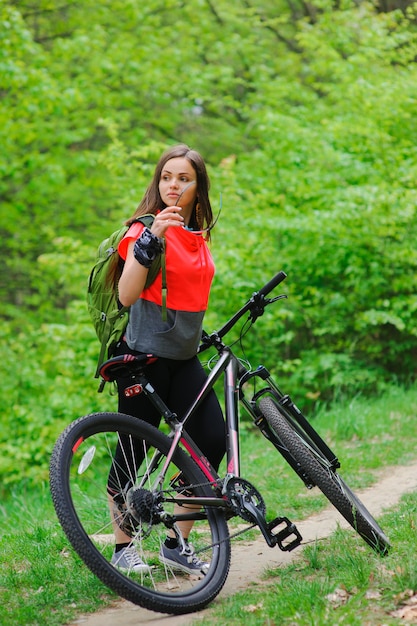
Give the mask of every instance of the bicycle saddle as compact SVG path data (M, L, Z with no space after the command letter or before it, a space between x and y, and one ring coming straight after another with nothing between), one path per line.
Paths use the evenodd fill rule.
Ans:
M100 376L107 382L111 382L119 378L129 377L140 372L147 365L156 361L158 358L151 354L139 354L139 355L124 354L112 358L104 362L100 368L99 371Z

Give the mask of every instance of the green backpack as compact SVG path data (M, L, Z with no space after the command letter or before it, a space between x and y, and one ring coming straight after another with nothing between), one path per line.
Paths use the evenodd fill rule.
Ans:
M113 233L100 244L95 262L89 277L87 291L87 305L97 336L101 343L101 347L96 370L95 377L99 378L99 369L104 361L112 356L116 345L124 334L129 318L129 307L121 306L118 299L118 284L122 271L124 263L117 251L119 243L128 230L129 226L124 226ZM163 316L166 316L166 284L165 249L154 261L148 272L145 288L152 284L161 269L162 271L162 290L163 300L162 304ZM146 214L135 219L136 222L142 222L146 227L151 228L155 216L151 214Z

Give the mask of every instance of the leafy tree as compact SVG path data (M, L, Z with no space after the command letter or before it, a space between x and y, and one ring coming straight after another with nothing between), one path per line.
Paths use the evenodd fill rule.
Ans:
M94 368L97 346L83 299L87 275L97 244L132 213L147 184L162 148L183 140L204 153L210 170L214 211L224 205L212 239L217 272L206 327L215 329L280 268L289 274L283 289L290 297L269 310L245 341L246 356L254 363L261 360L276 373L301 406L330 399L335 393L379 392L392 378L405 382L415 379L416 325L416 214L417 130L414 123L417 57L414 6L363 2L284 2L280 0L183 0L115 1L0 0L0 199L4 268L0 281L2 308L1 377L6 400L0 444L8 447L1 470L11 482L24 476L46 476L47 457L55 435L73 417L113 402L95 394ZM10 371L9 362L20 364L18 373ZM19 462L11 461L18 447Z

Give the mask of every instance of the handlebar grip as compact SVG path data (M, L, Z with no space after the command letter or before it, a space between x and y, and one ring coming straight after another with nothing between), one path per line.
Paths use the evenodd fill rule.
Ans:
M287 277L287 275L284 271L280 271L266 284L259 290L259 293L265 296L267 295L279 284Z

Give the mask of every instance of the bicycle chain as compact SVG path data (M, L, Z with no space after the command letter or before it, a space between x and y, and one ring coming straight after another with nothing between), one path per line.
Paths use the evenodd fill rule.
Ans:
M251 525L224 538L224 539L195 550L195 553L198 554L209 550L216 546L218 546L231 540L257 527L256 523ZM188 487L197 488L204 487L208 486L213 487L213 483L205 482L204 483L194 484ZM120 526L125 531L127 527L123 528L123 523L121 523ZM231 509L236 516L236 512L232 506ZM147 533L145 531L145 536L150 533L150 528ZM135 530L135 534L139 531L133 528L130 530ZM169 493L169 491L165 489L164 493Z
M216 546L218 546L231 540L257 527L255 523L243 529L232 534L227 536L226 538L217 542L210 544L199 549L195 549L195 553L199 554L209 550ZM194 483L188 487L195 488L204 487L208 486L213 488L214 487L220 487L220 485L215 485L210 482L206 482L198 484ZM231 506L230 511L231 509L236 516L236 511ZM228 503L230 507L230 502L228 502Z
M252 524L246 528L235 533L231 535L229 535L224 539L209 545L199 549L196 549L195 552L197 554L204 552L210 549L215 546L218 546L231 540L257 527L257 525L256 524Z

